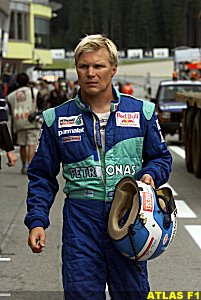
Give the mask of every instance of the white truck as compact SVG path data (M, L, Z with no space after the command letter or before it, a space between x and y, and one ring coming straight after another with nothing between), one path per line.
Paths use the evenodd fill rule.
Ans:
M201 52L200 48L180 47L179 48L175 48L173 52L174 68L178 76L178 79L192 79L193 75L197 79L201 77Z

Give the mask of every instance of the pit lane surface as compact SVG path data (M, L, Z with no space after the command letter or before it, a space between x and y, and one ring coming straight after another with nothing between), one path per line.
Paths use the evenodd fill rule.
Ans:
M163 255L156 259L149 262L149 271L151 286L151 290L163 290L169 291L173 290L180 291L184 291L201 290L201 284L200 280L201 272L201 200L200 191L201 179L196 178L194 175L187 172L185 166L185 156L183 147L172 145L171 140L169 142L169 150L171 151L173 158L173 170L168 183L174 190L174 195L178 211L178 227L176 236L172 244Z
M57 291L62 291L61 266L60 252L61 250L61 228L63 197L62 189L63 181L60 174L61 187L51 213L51 227L47 231L47 242L45 250L42 254L32 254L27 245L27 237L28 233L23 223L23 221L26 210L25 200L26 196L27 180L26 176L20 174L20 164L18 158L18 165L14 168L8 168L5 164L7 159L3 154L2 161L3 169L0 174L0 183L1 187L0 200L1 205L0 216L0 298L4 298L9 299L16 291L20 292L25 291L55 291L56 299L62 299L62 293ZM178 228L176 236L173 242L165 253L159 257L149 262L149 273L151 288L154 291L194 291L201 290L201 285L200 281L201 273L201 244L200 240L201 232L201 200L200 193L201 179L198 179L192 174L187 173L185 166L182 147L169 143L169 148L173 156L173 170L168 183L173 189L179 212L178 221ZM31 299L31 295L24 293L20 295L20 299ZM33 299L37 299L35 295Z

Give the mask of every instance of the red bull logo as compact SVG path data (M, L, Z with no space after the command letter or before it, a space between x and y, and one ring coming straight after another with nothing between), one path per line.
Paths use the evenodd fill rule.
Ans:
M140 113L138 112L129 113L127 112L118 112L120 111L116 112L116 122L117 126L128 127L140 127Z

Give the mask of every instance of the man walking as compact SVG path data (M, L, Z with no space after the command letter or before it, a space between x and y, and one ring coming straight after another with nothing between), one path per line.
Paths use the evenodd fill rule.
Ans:
M29 182L27 202L28 211L25 219L25 223L29 229L28 243L34 253L41 253L45 245L45 230L49 225L49 212L59 187L56 178L59 172L61 162L63 167L63 175L66 181L64 189L66 196L63 212L63 225L62 268L65 299L72 300L105 300L105 286L107 282L111 298L117 300L139 300L146 299L149 289L146 262L140 262L142 272L138 271L134 264L117 250L108 235L107 230L108 218L116 184L125 176L130 176L153 186L159 187L167 181L171 170L172 158L163 140L152 103L135 99L127 95L120 94L112 85L112 79L117 70L118 60L118 53L115 44L109 39L101 35L89 35L82 39L75 50L75 61L80 89L75 98L55 108L44 111L44 121L38 149L28 169Z
M39 128L37 127L35 122L31 123L28 119L29 114L37 110L37 105L36 100L38 91L34 88L29 87L29 76L25 73L19 73L16 79L16 83L18 88L7 96L7 100L11 110L13 126L13 130L17 135L17 143L20 147L20 156L22 164L21 174L27 174L27 168L31 161L35 152L35 150L39 134Z

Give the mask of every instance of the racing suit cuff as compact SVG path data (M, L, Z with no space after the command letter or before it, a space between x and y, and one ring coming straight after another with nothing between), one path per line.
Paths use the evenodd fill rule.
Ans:
M37 227L41 227L44 228L44 225L42 221L40 220L35 220L30 224L29 229L30 232L33 228Z

